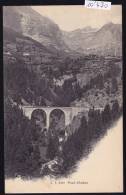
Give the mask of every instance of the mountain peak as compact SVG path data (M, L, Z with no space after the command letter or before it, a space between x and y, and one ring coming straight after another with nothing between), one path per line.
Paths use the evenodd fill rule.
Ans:
M118 51L118 55L121 55L121 37L122 33L121 31L122 29L120 24L115 24L112 22L110 22L106 24L99 29L94 29L91 27L86 27L77 31L72 31L70 35L70 33L65 35L65 42L68 44L69 48L73 48L76 51L82 52L88 54L95 54L100 55L98 54L107 55L105 54L111 55L115 55L115 50Z
M121 27L121 24L116 24L112 22L108 22L110 23L107 23L100 29L105 28L110 28L110 29L114 27Z
M105 25L113 25L115 23L111 22L109 22Z
M63 51L68 49L62 38L62 33L58 25L50 19L44 16L43 16L34 10L29 6L8 6L3 8L3 22L4 26L8 27L18 32L24 34L22 35L28 36L37 41L41 43L45 46L49 48L54 48L57 50L61 50Z

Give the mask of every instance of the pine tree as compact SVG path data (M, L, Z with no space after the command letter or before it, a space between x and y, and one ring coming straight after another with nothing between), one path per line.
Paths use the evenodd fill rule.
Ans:
M114 78L116 77L112 78L112 90L111 88L112 93L114 93L118 91L118 83L116 78Z
M114 121L119 115L119 105L118 100L115 100L115 101L112 106L112 117Z
M111 113L110 105L108 104L107 103L102 113L102 117L103 123L104 126L108 126L110 123L112 118Z

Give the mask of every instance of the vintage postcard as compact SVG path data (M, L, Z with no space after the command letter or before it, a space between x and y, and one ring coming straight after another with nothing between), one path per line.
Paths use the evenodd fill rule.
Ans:
M122 94L122 74L123 70L122 65L122 5L112 5L110 9L90 9L82 5L56 6L3 6L3 53L4 75L4 135L5 193L54 193L69 192L73 193L86 192L123 192L123 132L122 121L123 121L122 106L123 101Z

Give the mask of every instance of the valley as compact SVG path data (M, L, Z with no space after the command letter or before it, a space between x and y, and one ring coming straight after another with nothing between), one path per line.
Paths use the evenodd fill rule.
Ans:
M67 176L76 171L77 164L82 158L88 158L88 155L92 152L96 145L108 132L110 128L122 115L122 111L123 99L122 94L123 88L122 84L123 80L122 57L122 33L121 24L111 22L103 23L102 27L96 28L89 25L84 27L69 31L62 30L53 20L40 14L29 6L4 6L3 11L3 53L4 75L4 116L5 170L5 174L6 178L14 178L18 176L28 179L39 178L51 175L61 177ZM86 11L84 16L87 16Z
M4 8L4 27L3 31L4 39L3 45L4 59L4 67L6 84L5 89L6 99L15 104L49 106L78 106L91 107L96 104L99 107L104 107L107 103L111 104L116 98L121 106L122 100L121 96L122 92L122 68L121 45L121 25L110 23L106 24L100 29L92 28L89 26L83 29L79 29L69 32L62 31L53 21L39 14L30 7L25 8L22 6L20 10L18 7L7 8L9 7ZM14 20L10 20L9 14L15 15Z

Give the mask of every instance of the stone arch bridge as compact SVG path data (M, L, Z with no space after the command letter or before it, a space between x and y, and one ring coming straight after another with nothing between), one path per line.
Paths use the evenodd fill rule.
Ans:
M49 128L49 121L51 112L56 109L63 111L63 112L65 116L65 126L69 125L71 122L74 116L78 115L84 112L88 113L89 109L90 108L78 107L49 107L33 106L21 106L22 110L23 110L23 114L30 119L31 119L31 116L34 110L39 109L45 111L46 115L46 127Z

